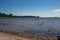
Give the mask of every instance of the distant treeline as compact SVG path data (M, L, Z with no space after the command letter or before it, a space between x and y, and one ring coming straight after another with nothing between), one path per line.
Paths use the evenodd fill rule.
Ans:
M14 16L11 12L10 14L0 13L0 17L11 17L16 18L14 17L21 18L36 18L40 16Z
M12 17L12 13L8 14L2 13L0 13L0 17Z
M38 18L38 15L37 17L35 16L14 16L12 17L23 18Z

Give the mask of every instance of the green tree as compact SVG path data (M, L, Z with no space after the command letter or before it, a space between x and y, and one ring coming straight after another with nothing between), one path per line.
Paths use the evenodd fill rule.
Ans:
M11 14L10 12L10 16L13 16L12 12Z

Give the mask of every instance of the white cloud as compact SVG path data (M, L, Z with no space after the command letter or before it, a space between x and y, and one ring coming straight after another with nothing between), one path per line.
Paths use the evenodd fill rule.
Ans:
M54 12L60 13L60 9L54 9L56 10L51 10Z

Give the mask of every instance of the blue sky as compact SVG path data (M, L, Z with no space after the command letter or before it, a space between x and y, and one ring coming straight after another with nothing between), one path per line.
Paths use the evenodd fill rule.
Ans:
M0 12L7 13L7 14L12 13L15 15L24 15L22 16L29 15L37 16L46 17L60 17L60 0L0 0Z

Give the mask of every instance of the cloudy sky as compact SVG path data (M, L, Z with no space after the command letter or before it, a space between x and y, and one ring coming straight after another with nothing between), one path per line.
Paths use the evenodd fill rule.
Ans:
M24 15L22 16L27 15L31 15L43 17L60 17L60 0L0 0L0 12L7 13L7 14L12 13L15 15L22 15L20 16Z

